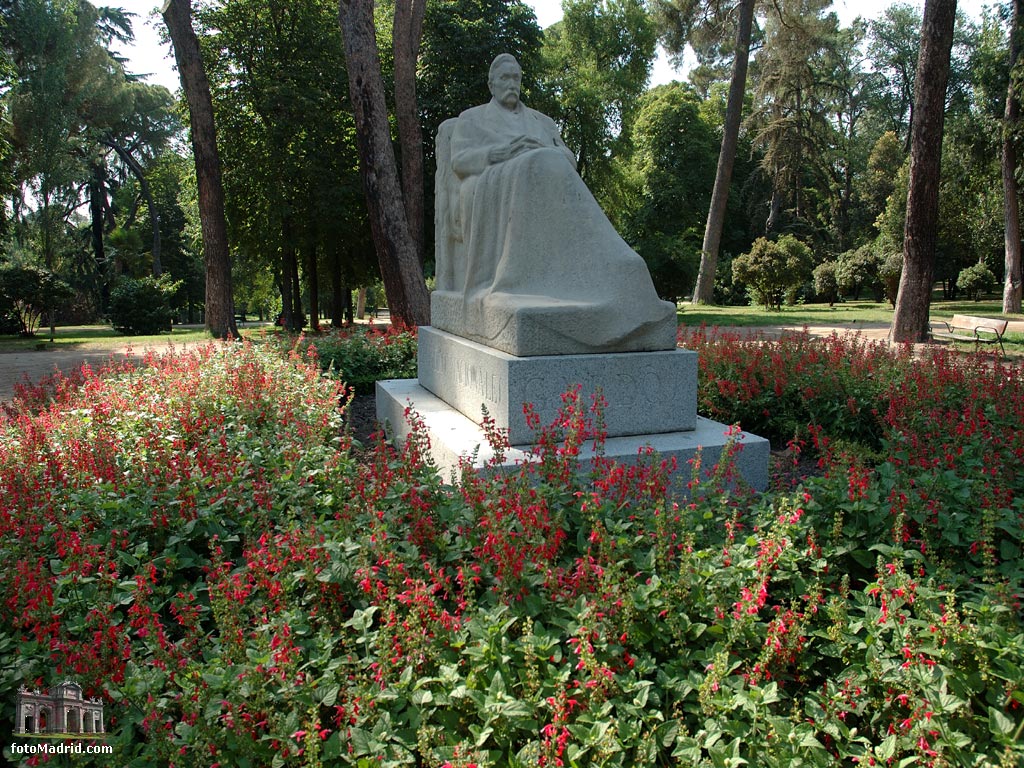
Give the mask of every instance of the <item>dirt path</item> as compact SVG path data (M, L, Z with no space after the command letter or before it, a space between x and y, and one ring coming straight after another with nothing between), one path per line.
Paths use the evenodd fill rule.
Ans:
M63 349L0 353L0 401L8 401L13 397L16 384L25 380L35 382L57 370L68 373L78 369L85 363L96 369L111 359L123 359L131 355L140 361L149 349L158 353L174 348L178 350L208 342L174 343L169 338L166 342L148 342L143 348L127 343L113 347L99 344L84 344L75 349ZM889 323L852 322L841 326L829 325L783 325L727 329L744 335L762 334L769 338L776 338L784 332L799 332L805 329L814 336L828 336L835 332L842 333L859 333L869 340L881 340L888 337ZM1010 321L1008 332L1024 333L1024 321Z
M123 360L130 357L140 361L150 349L159 354L173 348L179 350L207 342L175 342L168 341L148 342L143 346L126 343L115 346L85 343L73 349L38 350L0 353L0 401L9 401L13 397L16 384L26 381L33 383L58 371L68 374L79 369L85 364L97 369L111 360Z

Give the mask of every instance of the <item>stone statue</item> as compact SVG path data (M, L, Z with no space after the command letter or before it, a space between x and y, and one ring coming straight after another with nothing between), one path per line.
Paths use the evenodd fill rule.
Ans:
M671 349L675 347L676 307L658 298L645 263L619 236L575 170L575 158L563 142L553 120L520 102L521 68L514 57L502 53L491 64L488 82L493 99L443 123L438 133L435 225L436 237L437 285L431 300L431 323L434 327L519 356Z

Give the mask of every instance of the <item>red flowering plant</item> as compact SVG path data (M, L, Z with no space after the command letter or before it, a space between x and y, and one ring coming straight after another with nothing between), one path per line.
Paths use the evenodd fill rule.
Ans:
M301 352L314 347L324 370L336 372L359 394L371 394L376 380L414 378L417 374L416 352L417 348L416 328L372 324L368 326L345 327L314 334L303 334L297 337L283 336L280 342Z
M680 327L679 345L699 353L698 407L703 415L730 423L741 423L744 429L771 439L774 445L784 445L792 439L803 440L813 438L812 428L818 428L833 441L840 440L870 451L877 450L885 433L884 417L893 385L915 366L906 349L891 350L884 342L871 342L856 334L835 334L820 339L807 333L787 333L775 340L761 335L743 336L734 331L702 326L695 328Z
M832 450L827 423L815 427L824 458L820 476L793 490L755 495L734 486L727 450L722 466L677 468L646 450L626 464L602 456L601 398L570 390L553 424L536 423L535 461L501 471L462 470L458 485L438 477L428 458L429 436L412 410L413 436L402 446L379 444L365 461L351 460L338 406L344 387L325 379L315 357L228 344L102 375L91 372L11 413L0 429L0 595L5 603L0 625L0 717L10 724L14 690L71 674L106 703L116 763L127 765L581 766L1016 765L1022 760L1024 639L1015 558L1021 541L1017 438L1004 432L1018 413L1020 370L957 372L928 364L914 368L921 391L948 379L950 396L917 413L900 407L902 358L871 349L872 364L850 364L844 386L878 411L875 461L850 462ZM976 542L952 542L951 530L972 531L955 512L964 504L981 504ZM779 355L831 359L805 339ZM680 471L690 476L687 500L668 498ZM979 447L997 437L997 459L976 463ZM705 351L746 367L742 355L708 344ZM877 378L891 382L870 405Z

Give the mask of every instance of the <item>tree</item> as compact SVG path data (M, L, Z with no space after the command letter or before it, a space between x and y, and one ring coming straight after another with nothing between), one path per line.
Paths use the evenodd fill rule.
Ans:
M373 0L339 0L339 21L344 42L350 94L356 121L356 134L362 175L374 241L393 321L404 325L426 325L429 321L429 299L417 250L409 228L389 127L384 85L374 22Z
M939 189L946 90L948 80L957 0L926 0L919 58L915 80L914 115L911 128L911 152L907 209L903 248L904 262L891 329L891 340L898 343L926 341L928 333L928 318L935 262L939 205Z
M772 194L765 231L769 233L785 230L784 216L789 219L789 228L799 224L806 231L814 217L815 201L809 199L808 190L829 190L828 160L838 137L829 120L834 84L826 71L824 52L838 44L837 20L834 14L822 15L827 6L824 0L782 0L765 25L765 46L757 61L757 84L754 109L748 122L757 129L754 144L763 150L762 166L772 183Z
M693 2L685 0L659 0L658 8L663 27L662 40L670 52L681 58L692 29L696 28L713 39L719 35L735 10L735 41L732 51L732 67L726 113L717 169L703 239L701 260L692 302L710 304L714 302L714 286L719 251L728 203L730 185L736 158L748 67L756 0L739 0L735 6L716 0Z
M894 131L886 131L876 141L869 154L866 173L862 177L859 191L862 202L867 206L867 214L873 222L885 211L890 197L895 192L898 173L894 172L901 168L905 158L900 140Z
M316 329L325 304L342 304L351 287L372 278L376 268L358 165L352 109L349 103L343 44L335 0L312 0L291 4L280 0L236 0L204 9L196 18L207 56L222 163L232 170L224 176L226 207L234 267L234 295L240 307L266 308L265 286L275 286L280 295L281 323L297 331L308 321L304 306L309 308L309 324Z
M791 235L784 235L776 241L761 237L754 242L750 252L737 257L732 264L734 280L750 287L753 298L767 310L780 310L785 297L809 279L812 274L812 256L809 248Z
M648 264L656 289L662 298L675 302L692 290L699 262L703 219L715 170L717 143L713 128L706 123L700 114L700 101L691 86L674 83L654 88L642 97L634 127L635 151L630 163L629 174L635 181L637 188L628 198L634 202L624 217L623 235Z
M171 39L176 61L189 110L193 152L196 171L206 277L206 328L217 338L238 337L231 286L231 265L227 236L223 191L209 83L192 23L191 0L166 0L161 11Z
M114 151L138 182L141 195L146 202L151 219L158 222L160 213L155 203L145 169L139 159L153 158L166 146L179 128L173 108L174 98L166 88L127 80L122 74L120 78L111 78L103 90L103 98L90 99L87 119L90 131L100 145ZM152 272L155 278L162 274L160 227L155 225L152 232Z
M16 179L27 188L16 202L15 215L29 206L24 197L32 198L38 203L41 234L40 253L46 269L56 270L58 255L55 248L59 230L77 205L77 182L86 175L82 159L87 155L77 115L83 99L82 80L98 59L94 33L80 18L77 4L29 0L10 11L5 28L5 46L12 51L17 74L10 92L6 96L10 109L11 131Z
M410 233L421 263L424 258L424 172L423 141L416 95L416 67L422 35L427 0L398 0L395 4L393 29L395 112L402 167L402 191Z
M869 22L869 37L868 54L873 71L880 75L875 102L875 107L883 122L882 130L893 131L904 143L904 152L909 148L909 133L914 95L914 75L919 55L921 23L921 13L909 4L898 2L887 7L881 16Z
M1009 34L1009 73L1002 130L1001 172L1004 192L1004 235L1005 251L1004 262L1005 270L1002 311L1006 313L1020 313L1022 308L1022 266L1019 191L1016 178L1017 168L1016 135L1020 128L1020 107L1018 89L1020 74L1017 70L1020 57L1022 28L1024 24L1024 0L1012 0L1012 15Z
M597 198L606 202L615 184L612 160L630 145L633 124L640 98L645 91L656 49L655 28L642 0L567 0L563 4L565 18L544 32L544 87L553 101L550 111L562 129L563 139L576 156L579 174Z

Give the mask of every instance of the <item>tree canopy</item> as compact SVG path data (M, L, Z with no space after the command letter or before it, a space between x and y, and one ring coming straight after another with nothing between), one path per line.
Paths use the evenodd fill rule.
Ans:
M681 301L697 292L713 301L746 301L749 290L731 264L762 236L772 243L789 234L810 248L812 266L841 263L843 254L872 253L875 289L890 284L880 271L904 245L915 83L924 17L914 6L897 1L873 18L842 24L827 0L717 2L704 0L566 0L562 20L543 31L523 0L437 0L426 5L419 40L394 40L396 25L415 24L422 5L377 3L372 17L385 109L400 119L383 125L400 174L399 198L415 242L419 206L426 226L416 260L428 277L432 270L433 139L441 122L486 99L486 67L497 53L509 51L523 63L525 102L555 117L585 181L631 245L648 261L661 295ZM199 201L184 124L183 97L135 77L111 48L132 39L132 15L82 0L14 0L0 4L0 189L6 201L0 216L4 263L37 264L72 286L75 298L61 305L55 319L104 317L117 280L166 273L177 289L170 302L178 320L198 320L204 310ZM281 313L294 328L351 313L351 292L380 278L365 186L360 182L356 111L349 85L349 63L335 0L208 0L192 8L217 129L234 297L239 311L269 318ZM1019 209L1010 206L1020 176L1015 33L1020 22L1010 6L975 19L956 17L944 111L934 275L949 296L957 295L960 274L980 263L1005 289L1010 310L1020 298ZM680 62L686 49L698 57L684 84L649 85L657 40ZM814 281L808 276L792 295L814 300ZM410 163L413 144L422 146L423 170ZM750 66L738 78L739 54L745 44ZM836 290L857 288L839 279Z

